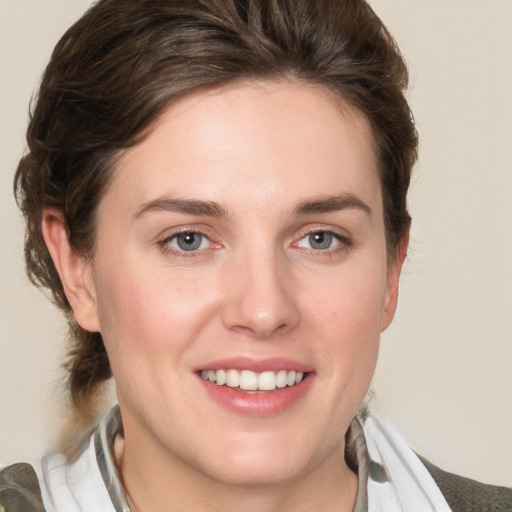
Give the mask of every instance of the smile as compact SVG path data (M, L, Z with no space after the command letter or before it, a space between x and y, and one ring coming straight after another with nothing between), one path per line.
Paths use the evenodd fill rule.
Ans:
M250 370L240 370L230 369L226 370L221 369L217 370L202 370L200 374L202 378L220 386L226 386L232 388L237 388L244 391L273 391L277 388L284 388L294 386L302 381L304 377L304 372L281 370L276 372L272 371L266 371L259 373L254 372Z

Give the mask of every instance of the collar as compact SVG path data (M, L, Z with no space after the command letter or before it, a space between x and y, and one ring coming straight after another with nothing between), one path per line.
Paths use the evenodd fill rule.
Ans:
M116 512L132 512L127 502L126 497L115 461L114 450L114 442L117 435L123 435L123 427L119 405L115 404L103 418L97 428L94 434L94 442L98 466L104 482Z

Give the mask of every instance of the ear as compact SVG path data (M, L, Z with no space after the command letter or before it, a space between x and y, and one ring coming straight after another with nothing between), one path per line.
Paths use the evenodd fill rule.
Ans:
M386 288L383 306L383 312L381 320L381 332L388 328L394 317L396 310L399 292L399 280L402 267L406 257L409 240L409 230L408 228L400 242L396 256L388 265L387 275Z
M72 248L69 242L63 213L58 208L48 208L43 211L42 226L42 231L44 239L54 264L62 282L66 296L72 308L77 323L83 328L89 331L99 331L99 324L97 310L96 292L93 282L91 265Z

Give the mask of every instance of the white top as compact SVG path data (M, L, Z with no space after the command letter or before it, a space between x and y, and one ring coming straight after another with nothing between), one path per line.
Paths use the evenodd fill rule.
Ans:
M355 512L366 510L366 501L368 512L450 512L450 508L435 482L412 449L394 427L381 418L371 415L363 422L357 419L358 434L361 439L355 457L359 464L359 477L360 483ZM73 464L67 464L64 456L60 454L46 455L36 467L46 512L130 512L116 467L113 452L113 443L116 435L123 432L118 405L106 415L90 439L87 448ZM362 448L370 458L361 455Z
M64 456L60 454L47 455L41 462L40 467L35 467L40 483L43 501L47 512L117 512L110 497L98 465L93 435L91 437L87 448L82 454L77 461L72 464L67 464Z

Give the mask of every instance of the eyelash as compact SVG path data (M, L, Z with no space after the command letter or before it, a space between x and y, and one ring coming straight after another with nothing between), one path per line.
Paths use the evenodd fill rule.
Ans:
M301 233L299 238L292 245L303 251L315 256L320 256L324 255L335 256L349 249L353 244L352 240L348 237L341 235L333 230L316 228ZM170 243L181 235L197 235L205 238L211 244L219 246L221 245L213 243L209 236L199 230L185 229L180 231L176 232L160 241L157 244L163 253L179 257L194 257L209 251L210 247L203 249L187 251L173 248ZM298 243L307 237L317 233L330 235L338 242L338 246L332 248L328 248L324 250L298 246Z
M160 241L157 244L164 254L170 254L174 256L181 257L193 257L205 252L209 249L193 250L189 251L176 249L169 244L180 235L197 235L202 237L206 239L210 244L215 244L211 240L209 236L199 230L193 229L185 229L180 231L176 232Z
M328 249L323 250L297 246L298 248L314 256L336 256L353 246L353 241L348 237L340 234L332 230L317 228L313 228L301 234L297 241L293 245L297 245L299 242L313 234L326 234L330 235L338 242L338 246Z

